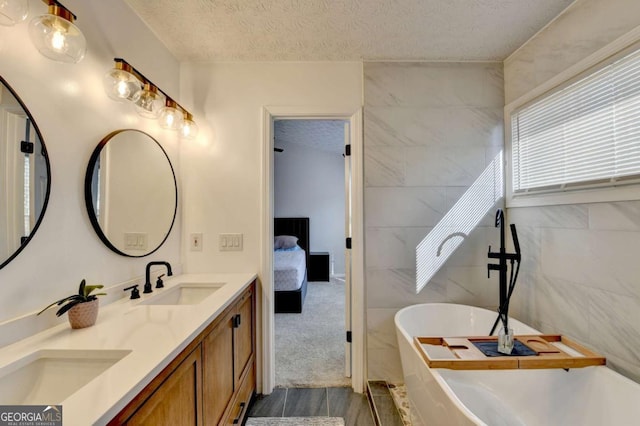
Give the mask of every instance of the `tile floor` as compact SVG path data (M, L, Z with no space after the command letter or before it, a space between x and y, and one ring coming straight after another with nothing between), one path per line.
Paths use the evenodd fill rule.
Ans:
M328 388L275 388L272 394L265 396L259 396L255 401L249 412L249 417L293 417L316 416L343 417L345 421L345 426L375 426L366 395L354 393L350 387L330 387Z

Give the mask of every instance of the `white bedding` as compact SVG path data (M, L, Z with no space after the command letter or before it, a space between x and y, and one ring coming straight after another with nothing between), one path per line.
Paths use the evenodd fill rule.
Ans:
M305 277L306 267L306 257L304 249L294 251L274 251L274 287L275 291L287 291L296 290L300 288Z

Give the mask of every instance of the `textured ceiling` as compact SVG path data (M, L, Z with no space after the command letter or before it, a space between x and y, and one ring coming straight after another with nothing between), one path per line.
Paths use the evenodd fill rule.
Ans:
M294 144L309 147L315 149L333 153L340 154L344 152L344 126L346 122L343 120L277 120L274 125L274 137L275 147L282 147L287 144Z
M200 62L223 61L263 61L366 60L503 60L570 4L574 0L152 0L125 0L180 61Z

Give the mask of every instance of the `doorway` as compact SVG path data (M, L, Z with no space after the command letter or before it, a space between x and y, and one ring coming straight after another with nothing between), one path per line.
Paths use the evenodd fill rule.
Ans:
M263 180L264 184L262 210L262 262L261 273L262 289L261 304L262 336L261 383L262 393L267 394L271 393L275 384L275 333L273 253L274 232L273 221L275 216L274 199L274 147L274 122L281 120L340 120L348 122L348 130L347 135L351 143L351 156L344 159L350 168L352 200L350 210L352 248L350 249L351 267L345 270L345 281L350 281L350 289L345 289L345 306L351 306L346 323L349 327L351 340L348 344L351 375L350 383L355 392L364 392L364 319L363 275L362 195L362 111L345 111L341 109L326 109L291 107L265 107L263 111ZM348 336L345 332L345 343Z
M349 121L341 119L275 119L274 124L274 184L273 191L275 248L274 252L275 328L275 349L276 387L284 388L299 387L341 387L350 385L351 345L345 343L346 332L350 330L350 301L347 297L350 283L346 278L346 261L345 238L351 235L345 233L350 227L350 198L345 197L350 186L349 162L345 160L345 148L349 143ZM297 230L306 231L295 244L293 239ZM293 306L286 298L297 295Z

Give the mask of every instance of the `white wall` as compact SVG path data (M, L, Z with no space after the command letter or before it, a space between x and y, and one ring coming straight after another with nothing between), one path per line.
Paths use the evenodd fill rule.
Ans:
M640 200L622 202L583 204L508 209L508 220L517 225L523 256L523 264L518 285L513 293L512 314L546 332L565 334L606 355L607 365L640 382L640 359L637 352L640 347L640 269L637 259L640 248ZM578 0L561 17L531 40L505 62L505 88L508 103L518 98L640 25L640 3L636 0Z
M195 105L202 131L196 142L181 145L181 165L184 191L183 206L185 234L203 232L203 250L199 252L185 251L185 268L189 272L219 271L223 272L244 271L259 271L260 262L262 171L262 106L330 107L335 106L355 110L362 104L362 64L355 62L327 63L240 63L182 64L181 90L187 101ZM219 252L218 247L218 234L244 233L244 250L240 252Z
M156 259L168 260L175 265L180 264L180 219L165 245L151 257L135 259L118 256L102 244L91 227L84 203L84 177L90 155L103 136L116 129L135 128L148 132L162 144L177 168L178 162L178 140L175 134L159 129L155 123L138 117L128 105L116 103L108 98L102 88L102 76L113 66L113 57L123 57L166 91L179 99L179 65L166 49L121 0L105 2L76 0L68 0L63 3L78 16L77 24L87 37L88 51L83 61L76 65L56 63L39 54L28 38L28 22L34 16L46 13L47 7L39 0L30 0L30 14L26 21L13 27L0 27L0 72L25 103L40 129L50 157L52 174L49 204L42 224L29 245L9 264L0 270L0 321L40 309L52 301L75 292L81 279L86 278L88 282L112 285L144 274L144 266L148 261Z
M291 143L279 142L277 146L283 148L283 152L274 155L274 217L310 217L310 251L326 251L330 253L330 259L334 264L334 274L345 274L345 234L344 230L345 210L344 174L345 168L344 159L341 154L332 153Z

